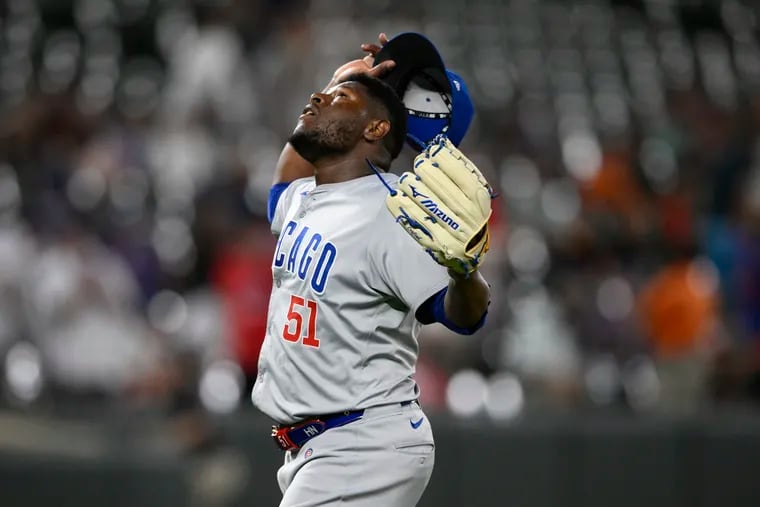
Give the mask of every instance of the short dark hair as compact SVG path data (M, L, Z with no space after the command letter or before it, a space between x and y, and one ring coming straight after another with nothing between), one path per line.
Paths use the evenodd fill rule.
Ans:
M379 79L370 76L366 74L354 73L341 81L346 82L351 81L360 83L366 88L370 96L377 102L387 111L391 127L389 134L385 137L383 141L386 148L391 155L391 159L395 159L401 151L406 138L407 130L407 111L403 103L391 86Z

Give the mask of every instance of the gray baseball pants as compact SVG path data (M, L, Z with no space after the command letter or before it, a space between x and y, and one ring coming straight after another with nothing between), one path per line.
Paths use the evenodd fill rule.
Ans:
M429 421L417 403L407 405L393 404L366 409L362 418L343 426L330 429L310 440L296 451L286 451L284 463L277 473L277 479L283 495L280 507L348 506L353 507L412 507L416 505L429 481L434 466L435 450L433 435Z

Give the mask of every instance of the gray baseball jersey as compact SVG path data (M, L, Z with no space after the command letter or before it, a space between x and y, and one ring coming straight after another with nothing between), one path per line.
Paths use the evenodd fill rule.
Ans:
M448 285L449 275L397 224L384 205L387 190L375 174L340 183L316 185L313 177L296 180L279 197L271 227L278 240L272 266L274 283L269 304L267 334L260 354L257 379L252 392L253 403L263 412L279 423L291 423L309 416L363 408L413 399L419 394L413 376L418 353L417 338L421 325L415 318L415 311L428 298ZM399 177L384 173L383 178L393 186Z

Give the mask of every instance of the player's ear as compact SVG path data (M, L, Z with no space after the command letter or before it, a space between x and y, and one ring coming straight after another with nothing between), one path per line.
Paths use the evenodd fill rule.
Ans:
M390 132L390 122L385 119L380 120L372 120L366 127L364 131L364 137L367 141L374 142L381 140Z

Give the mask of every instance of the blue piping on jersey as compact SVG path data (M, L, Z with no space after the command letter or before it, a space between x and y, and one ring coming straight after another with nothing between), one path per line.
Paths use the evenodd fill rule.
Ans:
M424 302L418 311L420 314L431 316L433 322L437 322L443 325L450 330L458 334L465 335L471 335L483 327L487 318L488 310L486 310L479 320L473 325L465 328L457 326L446 317L444 301L448 288L447 286Z
M267 209L267 217L270 224L272 223L276 210L277 204L282 194L290 184L290 182L281 182L273 185L270 189L268 198Z

